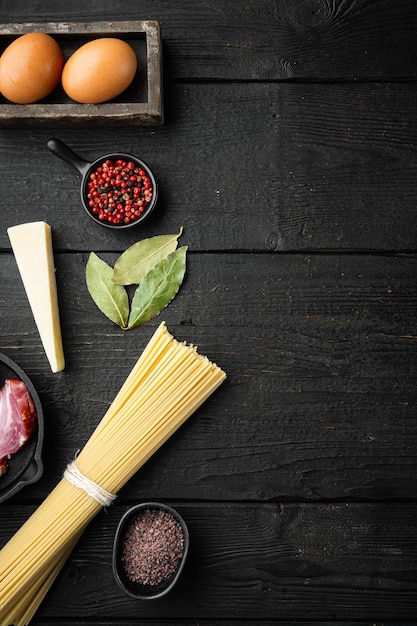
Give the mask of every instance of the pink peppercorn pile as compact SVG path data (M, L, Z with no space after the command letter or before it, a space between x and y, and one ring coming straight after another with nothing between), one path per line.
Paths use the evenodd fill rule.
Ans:
M152 200L154 192L151 179L146 171L131 161L126 161L122 159L114 160L106 159L90 176L87 185L87 193L88 205L95 217L104 222L114 225L124 225L135 221L144 213Z

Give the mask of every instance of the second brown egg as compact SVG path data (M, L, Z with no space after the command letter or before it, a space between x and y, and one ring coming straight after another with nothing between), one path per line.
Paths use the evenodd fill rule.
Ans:
M130 85L135 76L137 68L137 59L134 49L126 42L118 38L104 37L86 43L75 51L65 64L62 74L62 86L67 95L76 102L87 104L96 104L108 101L118 96Z

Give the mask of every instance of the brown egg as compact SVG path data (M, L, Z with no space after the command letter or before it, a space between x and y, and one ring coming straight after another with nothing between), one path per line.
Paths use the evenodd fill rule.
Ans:
M50 36L44 33L32 32L21 36L14 40L4 51L0 59L0 91L5 98L15 103L24 104L36 102L44 98L52 92L59 83L64 61L63 53L58 43Z
M100 38L86 43L75 51L65 64L62 74L62 85L67 95L72 99L81 103L95 104L105 102L114 98L124 91L131 83L135 75L137 67L137 57L132 47L121 39L115 38Z

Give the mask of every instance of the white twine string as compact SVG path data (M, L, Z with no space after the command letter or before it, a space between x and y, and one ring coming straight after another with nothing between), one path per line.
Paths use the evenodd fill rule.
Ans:
M73 485L83 490L91 497L98 502L101 506L106 507L110 505L116 497L116 496L109 492L93 481L81 473L74 461L67 466L64 473L64 478Z

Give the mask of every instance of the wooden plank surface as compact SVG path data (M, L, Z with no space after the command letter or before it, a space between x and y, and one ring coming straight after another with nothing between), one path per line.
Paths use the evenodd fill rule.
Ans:
M82 615L87 623L89 619L144 620L187 622L196 619L221 621L224 615L235 621L267 620L277 623L290 620L327 619L333 624L340 620L413 620L417 610L415 568L417 545L415 535L415 507L391 504L236 504L202 504L173 502L189 527L191 540L189 557L182 577L168 597L155 602L139 601L128 597L114 584L111 568L111 544L115 526L126 506L113 506L94 520L66 565L58 583L53 588L39 614L39 624L62 615L77 620ZM0 532L2 536L16 526L16 517L11 521L9 506L0 508ZM21 520L33 509L22 507Z
M417 195L415 182L417 123L414 112L417 108L417 95L413 85L350 85L201 84L174 86L166 95L167 109L176 113L169 115L164 127L156 129L91 129L88 134L69 129L3 129L0 135L0 193L3 209L0 214L0 249L10 249L6 231L9 225L32 219L45 219L53 227L56 250L119 250L144 237L159 233L177 232L182 225L193 250L230 250L291 251L306 250L415 251L417 238L417 222L414 218ZM101 228L86 217L80 201L81 176L70 166L52 155L46 147L47 140L55 134L89 161L116 149L135 154L151 167L158 182L160 194L157 209L149 220L135 230L116 233ZM11 184L18 172L19 184ZM237 166L227 167L228 160Z
M160 320L164 319L176 338L193 343L228 372L227 382L122 489L116 503L92 522L33 622L34 626L217 625L416 626L416 428L417 322L416 141L417 4L412 0L183 0L135 0L90 2L59 0L30 3L2 0L0 22L159 20L163 42L165 125L159 128L105 127L101 129L14 128L0 129L0 350L16 361L32 379L43 403L46 420L43 478L0 506L0 547L55 486L65 467L98 423ZM103 318L85 288L85 265L92 250L110 263L132 242L158 234L176 232L184 226L181 242L189 247L186 279L177 297L157 320L127 333ZM156 603L138 602L123 595L112 578L111 549L117 522L130 505L150 498L172 503L184 516L192 533L191 553L183 576L173 592ZM79 173L47 152L46 141L53 136L61 138L82 156L93 159L116 148L136 154L152 167L160 185L159 210L138 231L112 233L89 222L79 204ZM52 227L67 368L60 375L51 374L12 256L6 230L18 222L45 219Z
M2 0L0 11L4 21L52 21L59 19L86 21L99 18L105 20L119 19L122 12L125 19L155 19L160 21L164 41L166 78L201 80L323 80L416 79L417 53L415 43L415 30L417 26L417 8L414 0L307 0L297 2L290 0L237 0L184 0L180 3L167 0L125 0L117 9L112 1L103 0L98 8L95 2L87 3L82 0L60 0L31 3Z
M50 374L11 254L0 256L0 267L3 278L0 312L3 321L0 351L9 355L28 373L44 401L50 446L55 450L52 459L47 454L45 478L29 491L41 497L54 484L69 458L81 447L110 404L158 322L164 318L177 339L194 343L228 373L228 381L202 409L126 489L126 497L145 497L150 491L162 498L231 500L414 499L417 487L414 465L416 436L417 314L417 257L296 255L190 254L186 281L173 303L152 323L127 332L106 319L95 306L85 287L86 254L59 254L57 268L67 369L60 375ZM102 255L111 265L117 255Z

